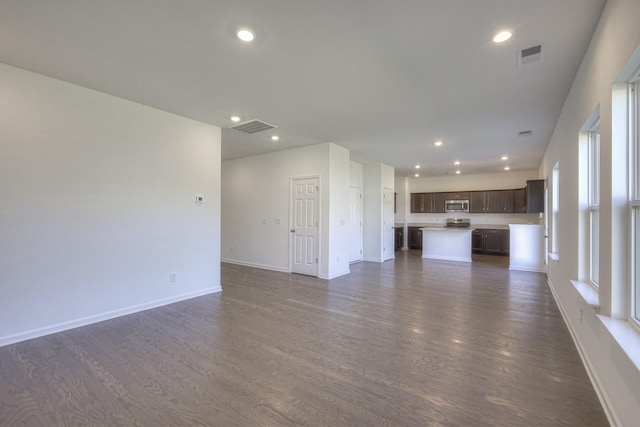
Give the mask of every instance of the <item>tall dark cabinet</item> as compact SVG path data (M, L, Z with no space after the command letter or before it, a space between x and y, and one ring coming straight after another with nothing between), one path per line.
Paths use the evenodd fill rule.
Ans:
M539 213L544 212L544 180L528 180L526 188L526 211L529 213Z

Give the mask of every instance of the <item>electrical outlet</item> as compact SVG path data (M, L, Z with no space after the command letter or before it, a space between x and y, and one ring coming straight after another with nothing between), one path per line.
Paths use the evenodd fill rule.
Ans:
M175 272L171 272L169 275L169 282L174 283L177 281L177 273Z
M231 253L235 252L235 248L234 247L230 247L230 252L233 252Z
M580 323L584 322L583 321L583 310L584 309L580 308Z

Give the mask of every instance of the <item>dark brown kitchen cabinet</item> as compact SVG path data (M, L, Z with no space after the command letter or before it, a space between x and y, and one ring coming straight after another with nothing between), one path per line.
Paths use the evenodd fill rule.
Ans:
M509 237L508 236L509 230L495 229L477 229L472 232L472 250L474 253L507 255L509 250L508 241Z
M394 228L395 240L395 251L401 250L403 245L403 237L404 233L403 231L403 227L396 227Z
M411 193L411 213L433 213L433 193Z
M503 208L504 208L503 212L508 213L513 213L514 211L514 198L515 190L504 190L503 193Z
M502 252L500 252L504 255L509 255L510 249L510 229L503 229L502 231L501 229L502 235Z
M526 213L526 190L524 189L513 190L513 213Z
M526 190L526 212L531 213L540 213L544 212L544 180L528 180Z
M490 213L501 213L505 211L504 204L504 191L495 190L493 191L487 191L485 194L485 212Z
M408 245L409 249L422 249L422 230L418 227L408 227Z
M485 213L485 197L486 191L475 191L470 194L470 199L469 213Z
M470 194L470 192L458 192L454 193L445 193L445 200L469 200Z
M424 213L424 193L411 193L410 198L410 212L413 213Z
M446 193L432 193L433 195L433 206L432 213L444 213L445 209Z
M527 187L523 189L456 192L411 193L410 200L411 213L445 213L445 200L470 200L469 213L538 213L544 211L544 180L531 180L527 182Z
M492 190L488 191L479 191L471 192L470 203L470 213L506 213L513 212L514 206L514 190Z

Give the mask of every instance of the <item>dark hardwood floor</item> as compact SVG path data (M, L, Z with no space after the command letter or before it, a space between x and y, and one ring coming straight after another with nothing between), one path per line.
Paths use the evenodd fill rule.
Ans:
M542 274L508 271L502 259L478 258L471 264L421 259L418 252L396 252L396 260L379 264L362 262L351 266L352 274L330 281L226 264L222 266L223 292L41 338L0 348L0 426L136 425L155 426L283 426L604 426L609 425Z

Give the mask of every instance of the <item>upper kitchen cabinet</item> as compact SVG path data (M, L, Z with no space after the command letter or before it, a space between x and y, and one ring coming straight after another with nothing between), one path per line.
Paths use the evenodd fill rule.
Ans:
M471 192L470 201L470 207L469 211L472 213L507 213L514 212L514 190L492 190L488 191L479 191Z
M433 213L433 193L411 193L411 213Z
M470 193L470 198L469 213L485 213L485 197L486 191L475 191Z
M433 195L433 208L432 212L435 213L445 213L445 204L447 193L432 193Z
M458 192L454 193L445 193L445 200L469 200L470 196L470 192Z
M513 213L526 213L526 189L522 188L524 189L513 190Z
M531 213L540 213L544 212L544 180L528 180L526 190L526 212Z

